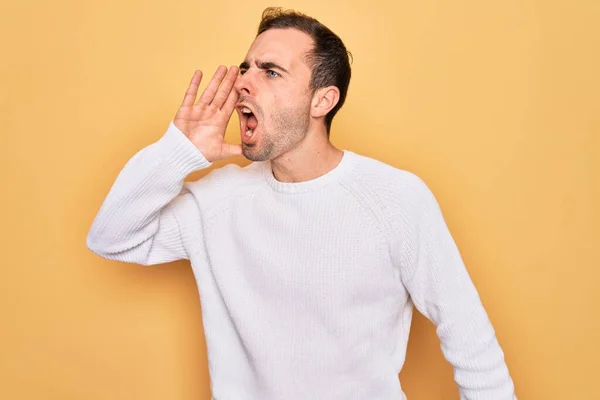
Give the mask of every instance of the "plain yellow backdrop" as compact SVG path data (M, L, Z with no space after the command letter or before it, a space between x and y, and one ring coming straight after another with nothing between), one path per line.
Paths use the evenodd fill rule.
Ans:
M600 279L600 160L600 3L596 0L503 1L453 0L348 1L298 0L278 3L314 15L341 36L355 57L348 101L333 124L332 141L337 145L419 174L434 191L496 330L521 400L599 399ZM240 64L254 36L262 9L273 4L264 1L232 2L111 0L3 1L0 10L0 142L2 197L0 284L0 399L47 400L209 399L209 382L198 292L187 261L147 268L103 260L88 251L84 242L91 222L120 169L137 150L159 139L174 115L195 68L211 76L218 64ZM432 323L415 315L406 368L399 377L410 400L459 399L450 367L443 359ZM226 134L229 141L240 142L235 116Z

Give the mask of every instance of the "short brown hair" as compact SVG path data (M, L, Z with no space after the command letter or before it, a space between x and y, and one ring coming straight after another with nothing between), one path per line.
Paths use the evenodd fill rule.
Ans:
M340 92L340 98L335 107L326 115L325 122L328 136L329 134L333 118L344 103L347 93L351 75L350 61L351 55L340 38L328 28L315 19L299 12L291 10L284 10L279 7L269 7L264 10L258 30L257 36L270 29L283 29L292 28L297 29L309 35L314 40L314 47L307 56L308 65L312 68L310 87L313 91L323 87L336 86Z

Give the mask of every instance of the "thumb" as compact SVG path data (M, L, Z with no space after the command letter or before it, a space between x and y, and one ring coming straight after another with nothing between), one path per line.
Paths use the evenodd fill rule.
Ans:
M221 150L222 159L239 156L243 155L242 150L242 146L239 144L223 144L222 151Z

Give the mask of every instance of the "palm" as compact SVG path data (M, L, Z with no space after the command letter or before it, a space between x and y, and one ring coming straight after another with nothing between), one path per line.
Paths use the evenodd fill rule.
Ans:
M206 110L206 107L196 105L194 106L184 106L179 109L174 120L176 125L181 125L185 131L189 132L195 136L197 136L205 131L212 134L215 129L227 124L228 120L227 116L218 115L219 110ZM219 139L219 135L217 135L215 139ZM213 108L209 106L208 108Z

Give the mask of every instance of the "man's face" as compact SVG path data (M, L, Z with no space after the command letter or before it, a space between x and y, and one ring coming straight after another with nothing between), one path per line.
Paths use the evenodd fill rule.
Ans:
M235 86L240 96L237 108L240 121L243 154L248 160L259 161L273 159L290 150L306 137L309 128L311 95L310 86L311 71L306 63L305 56L312 48L313 42L309 35L295 29L271 29L264 32L257 37L250 48L244 62L240 66L240 74Z

